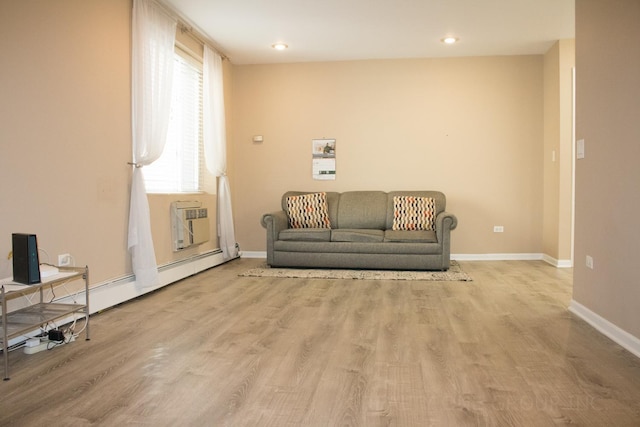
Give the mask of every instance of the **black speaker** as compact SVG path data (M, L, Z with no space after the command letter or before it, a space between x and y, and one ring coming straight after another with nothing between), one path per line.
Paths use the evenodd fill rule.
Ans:
M13 278L14 282L26 284L30 285L40 283L41 281L39 265L39 260L36 235L31 234L13 233L12 238L13 262Z

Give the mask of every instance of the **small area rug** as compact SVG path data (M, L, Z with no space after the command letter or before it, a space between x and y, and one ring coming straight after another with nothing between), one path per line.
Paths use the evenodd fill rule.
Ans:
M396 280L419 281L472 281L471 277L463 271L457 262L452 260L449 271L412 271L390 270L361 270L339 269L317 269L295 268L271 268L265 264L260 267L251 269L238 275L245 277L265 277L290 278L344 279L367 280Z

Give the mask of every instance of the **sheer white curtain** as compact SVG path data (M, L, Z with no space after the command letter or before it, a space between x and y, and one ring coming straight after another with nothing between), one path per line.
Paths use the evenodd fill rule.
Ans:
M204 119L203 130L205 158L207 169L218 178L217 207L218 233L220 246L225 260L238 257L238 249L236 244L232 211L230 189L226 172L226 138L222 60L221 56L205 45L204 50L203 78L204 94Z
M169 120L170 110L176 24L176 20L170 17L153 0L134 0L132 20L132 128L134 169L132 178L128 236L128 246L132 259L132 265L137 284L144 287L158 284L158 273L151 231L148 201L144 181L142 167L152 163L160 157L165 144Z

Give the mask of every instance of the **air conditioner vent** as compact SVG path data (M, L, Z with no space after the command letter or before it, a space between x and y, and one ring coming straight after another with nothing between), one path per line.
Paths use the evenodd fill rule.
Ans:
M201 203L196 201L179 201L171 203L171 218L173 246L174 251L178 251L189 247L209 241L209 227L208 208L201 208Z

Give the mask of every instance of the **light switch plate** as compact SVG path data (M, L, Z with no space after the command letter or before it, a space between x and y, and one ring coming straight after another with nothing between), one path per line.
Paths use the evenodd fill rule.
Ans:
M577 159L584 159L585 157L585 139L581 139L576 141L576 155Z

